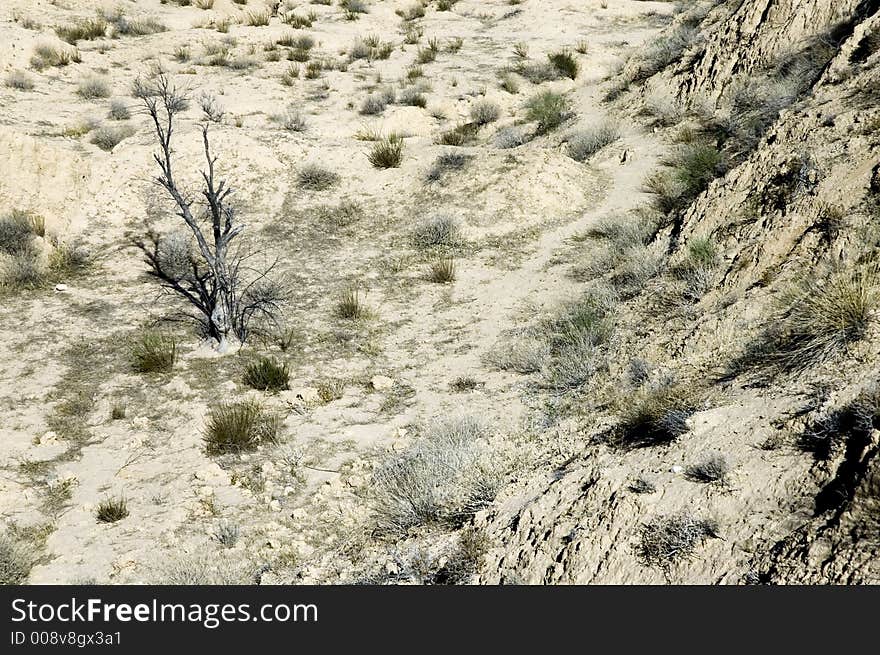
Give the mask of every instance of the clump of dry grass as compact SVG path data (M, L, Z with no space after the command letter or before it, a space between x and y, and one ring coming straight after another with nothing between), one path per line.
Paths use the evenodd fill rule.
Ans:
M613 440L619 445L626 448L648 447L671 442L690 431L686 420L696 412L698 406L694 394L678 384L670 383L656 387L639 390L622 400L620 419Z
M421 437L406 451L398 455L389 456L374 473L373 506L376 523L379 531L402 534L417 526L436 524L457 527L493 500L502 478L499 468L491 465L490 453L484 442L489 433L483 423L470 415L448 419L430 426Z
M486 125L497 120L501 114L501 110L497 103L487 100L479 100L472 105L470 109L470 114L472 122L479 126Z
M61 67L66 66L72 63L81 63L81 57L78 49L60 48L50 44L43 43L35 46L34 53L30 61L31 65L37 70L42 70L49 67Z
M686 467L685 472L686 477L692 481L706 483L716 483L722 485L727 484L731 469L731 465L729 460L725 455L717 454L710 454L700 461Z
M339 175L333 171L316 164L309 164L302 167L297 175L297 183L300 188L312 191L322 191L330 188L339 182Z
M77 95L85 99L105 98L110 96L111 92L110 87L106 80L102 78L93 76L81 80L77 87Z
M95 515L98 521L104 523L115 523L129 516L129 512L125 498L108 498L101 501L97 506Z
M459 245L462 241L461 228L458 219L451 215L442 214L423 220L412 232L412 240L415 245L421 248L425 248L441 246L452 247Z
M445 256L439 258L431 264L428 276L428 280L435 283L449 283L454 281L456 276L456 267L454 258Z
M244 383L252 388L264 391L279 391L289 389L290 368L286 363L271 357L261 356L246 365L243 377Z
M400 166L403 155L403 139L397 135L391 135L376 143L368 155L368 159L374 168L396 168Z
M668 516L659 516L641 526L638 554L647 564L666 568L677 562L692 557L697 547L707 539L718 537L718 526L715 521L699 518L687 512L682 512Z
M23 71L15 70L10 72L6 75L5 84L7 87L22 91L29 91L34 89L34 81Z
M788 372L796 372L845 352L855 343L864 338L878 306L878 290L880 283L876 264L867 264L836 268L826 275L804 274L781 294L768 327L734 368L739 370L751 365L774 368Z
M559 73L565 77L572 79L576 79L579 71L579 65L577 60L567 49L547 55L549 60Z
M207 454L218 455L254 450L259 444L276 442L280 422L278 416L264 409L260 403L254 400L224 403L216 406L209 413L203 438Z
M585 161L602 149L620 138L619 128L615 123L608 121L601 121L595 125L575 133L568 138L567 149L568 155L576 161L581 162Z
M177 340L173 337L160 332L149 331L141 334L132 346L131 353L133 370L143 373L167 373L172 370L177 360L178 352Z
M526 102L526 114L528 120L537 123L537 134L545 134L557 128L572 115L570 102L565 95L550 91L544 91L533 96Z
M335 313L337 317L348 320L358 320L366 318L370 316L370 310L364 303L361 297L361 293L359 288L355 286L349 286L341 292L335 308Z
M19 585L25 582L37 557L35 550L32 545L14 535L10 529L0 533L0 585Z
M121 142L135 133L134 126L126 125L109 126L105 125L99 127L92 131L89 141L103 150L107 151L111 151Z
M93 19L82 19L70 25L57 26L55 29L56 34L64 41L72 45L76 45L79 40L92 40L101 38L105 35L108 25L106 21L102 18L97 18Z

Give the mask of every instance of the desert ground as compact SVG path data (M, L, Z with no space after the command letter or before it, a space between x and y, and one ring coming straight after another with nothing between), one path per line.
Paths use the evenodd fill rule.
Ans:
M291 584L880 583L880 497L876 229L880 214L880 3L867 1L337 0L323 2L7 0L0 8L0 571L6 584ZM239 300L264 304L218 339L218 318L185 298L179 288L218 279L210 228L228 220ZM171 97L173 180L193 223L164 182L160 139ZM209 184L232 189L215 215Z

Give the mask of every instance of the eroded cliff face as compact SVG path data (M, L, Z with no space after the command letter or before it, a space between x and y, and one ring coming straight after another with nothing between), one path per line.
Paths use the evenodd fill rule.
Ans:
M878 413L872 389L879 373L876 319L840 355L780 372L745 364L763 336L792 315L781 310L791 286L830 283L835 272L873 265L880 204L880 1L746 0L716 4L685 20L685 27L696 30L679 60L627 93L648 103L659 90L673 95L677 117L662 127L673 149L690 140L682 131L707 133L726 161L704 192L661 226L654 240L666 247L673 265L694 238L711 238L719 249L719 263L703 293L692 305L669 307L669 274L664 272L624 304L619 321L619 354L646 358L703 390L700 406L679 439L649 448L620 449L606 439L617 420L611 403L595 402L588 409L594 415L556 426L559 436L581 442L582 451L503 493L496 506L477 517L491 544L479 580L494 583L880 583L880 460L878 456ZM646 533L655 519L686 515L712 526L690 541L694 549L659 566L646 557ZM707 452L725 453L735 464L725 485L701 485L684 473L688 465ZM779 110L738 142L744 89L750 84L764 88L750 99L753 112L772 105ZM611 362L608 385L595 391L598 397L626 394L621 362ZM632 481L649 477L656 491L639 494ZM818 434L834 446L818 453L809 440Z

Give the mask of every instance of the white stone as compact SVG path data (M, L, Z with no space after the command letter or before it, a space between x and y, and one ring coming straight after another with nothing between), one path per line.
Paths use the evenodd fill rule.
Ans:
M371 378L371 385L375 391L384 391L392 388L394 384L394 380L389 377L381 375L376 375Z
M62 283L58 283L54 288L55 291L60 292L64 292L68 290L68 285Z

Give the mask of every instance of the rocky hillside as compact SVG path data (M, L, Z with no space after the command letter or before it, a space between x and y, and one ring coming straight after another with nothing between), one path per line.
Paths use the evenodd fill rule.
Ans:
M632 57L609 88L621 109L641 100L642 113L670 146L665 169L648 181L658 218L644 234L645 252L657 243L666 255L616 310L620 343L613 344L606 374L576 404L588 418L574 420L569 429L584 447L527 484L508 490L495 508L479 516L478 525L495 543L480 577L483 582L576 583L878 583L880 488L876 250L880 203L880 2L742 0L701 5L683 13L654 45ZM613 248L631 247L635 239L604 227L597 236ZM670 408L687 408L686 424L669 430ZM676 404L660 397L662 388L680 390ZM619 269L632 265L618 251ZM660 369L658 379L641 373Z

